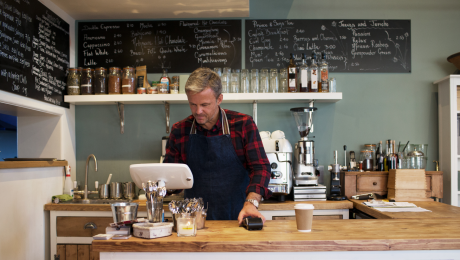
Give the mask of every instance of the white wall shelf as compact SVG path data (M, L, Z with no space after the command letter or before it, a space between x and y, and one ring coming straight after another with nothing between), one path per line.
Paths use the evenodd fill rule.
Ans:
M162 104L165 102L172 104L188 104L186 94L147 94L143 95L136 94L132 95L65 95L64 101L76 105L105 105L118 103L129 104ZM299 102L308 102L312 100L316 102L336 102L342 99L342 92L336 92L334 93L224 93L223 103L252 103L256 101L260 103L276 103Z

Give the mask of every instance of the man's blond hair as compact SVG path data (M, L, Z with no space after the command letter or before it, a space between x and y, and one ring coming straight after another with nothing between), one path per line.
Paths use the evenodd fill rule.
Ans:
M203 68L199 68L192 72L187 81L185 87L185 92L193 94L199 93L207 88L211 88L214 93L215 97L218 98L222 92L222 87L221 80L218 74L211 69L202 67Z

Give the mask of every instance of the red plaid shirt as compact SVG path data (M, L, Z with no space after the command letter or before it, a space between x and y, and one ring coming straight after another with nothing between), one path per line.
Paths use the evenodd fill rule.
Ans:
M260 194L267 200L271 195L271 191L267 189L271 175L270 165L261 140L258 129L252 118L248 115L224 109L228 120L232 142L238 157L244 166L249 171L250 182L246 190L246 194L253 192ZM171 131L166 149L165 163L186 163L187 154L186 153L186 143L188 142L191 128L194 118L192 114L185 119L174 124ZM210 137L215 136L222 135L222 115L219 111L220 115L218 120L211 130L206 129L197 124L196 127L196 134Z

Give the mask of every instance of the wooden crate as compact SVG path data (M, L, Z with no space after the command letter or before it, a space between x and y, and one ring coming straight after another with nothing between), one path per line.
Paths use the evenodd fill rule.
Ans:
M403 190L427 190L426 177L424 169L393 169L389 171L387 189Z

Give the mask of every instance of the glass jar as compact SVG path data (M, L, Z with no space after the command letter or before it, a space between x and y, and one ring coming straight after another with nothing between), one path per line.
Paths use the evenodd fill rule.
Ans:
M69 73L67 79L67 94L70 95L79 95L80 93L80 76L78 72L78 69L74 68L69 68L68 71Z
M259 89L259 73L258 69L252 69L251 72L251 87L250 92L253 93L258 93Z
M280 68L280 83L279 92L286 93L284 92L288 92L287 71L287 69L286 68L282 68L281 70Z
M363 150L362 152L361 150L360 161L362 161L362 170L365 171L373 171L374 169L373 165L374 165L373 161L374 163L372 152L371 150Z
M374 144L364 144L364 150L370 150L372 152L372 156L375 160L374 162L376 162L376 151L377 151L376 149L376 145ZM376 164L374 167L374 170L376 170L377 166L376 168Z
M106 69L102 67L95 69L95 74L94 79L95 81L94 92L96 95L101 94L107 94L107 90Z
M176 219L177 225L177 236L180 237L192 237L196 236L196 221L195 217L190 215L191 214L181 214L181 216Z
M170 93L173 94L179 94L179 84L177 83L172 83L170 86Z
M216 67L213 69L214 71L215 72L219 75L220 78L222 75L222 69L218 67Z
M92 94L94 94L95 84L95 69L91 69L92 79Z
M108 84L108 94L121 94L121 69L117 67L111 67L110 69L109 67Z
M159 83L158 82L157 87L158 94L169 94L168 87L166 83Z
M249 89L250 79L249 70L247 69L243 69L241 72L241 93L249 93Z
M268 93L269 91L269 76L268 69L261 69L260 73L260 77L259 92L262 93Z
M239 92L240 84L240 75L239 71L237 72L235 72L231 73L230 90L229 92L232 93L237 93Z
M93 93L93 88L92 84L93 78L92 72L90 68L86 68L82 70L82 74L80 79L81 87L80 86L81 95L92 95Z
M135 85L135 81L134 68L130 67L125 67L124 69L123 67L122 86L122 94L134 94Z
M279 83L278 74L278 70L275 68L270 70L270 81L269 92L272 93L278 93Z
M230 93L230 86L231 72L231 68L229 67L224 67L222 73L221 79L222 87L222 93Z

